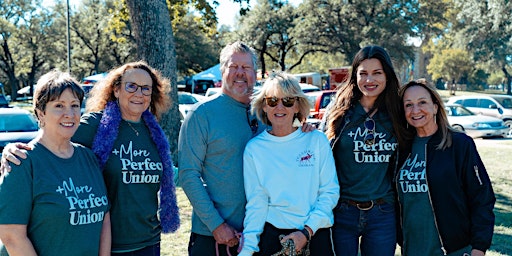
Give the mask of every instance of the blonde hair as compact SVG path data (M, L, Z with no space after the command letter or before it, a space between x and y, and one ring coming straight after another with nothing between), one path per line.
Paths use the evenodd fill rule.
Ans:
M299 111L297 114L297 118L302 122L306 121L311 107L307 97L302 90L297 79L293 76L284 72L277 71L273 71L265 81L259 93L253 98L251 110L257 117L260 121L267 125L271 125L271 124L263 110L263 106L265 105L265 97L267 97L267 93L275 90L289 97L296 97L297 99L296 103L299 107Z

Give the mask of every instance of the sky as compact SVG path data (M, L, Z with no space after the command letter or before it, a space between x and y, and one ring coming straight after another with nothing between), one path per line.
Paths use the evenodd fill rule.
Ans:
M223 25L227 25L233 27L236 18L239 13L240 5L232 0L216 0L220 4L216 10L218 21L219 26ZM292 5L297 6L304 1L303 0L288 0ZM253 7L257 4L257 0L250 0L250 6ZM213 0L209 0L210 4Z

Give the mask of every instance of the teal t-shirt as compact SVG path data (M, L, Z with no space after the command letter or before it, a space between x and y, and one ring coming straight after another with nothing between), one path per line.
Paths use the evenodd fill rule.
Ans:
M117 137L110 156L105 166L103 174L107 188L109 200L111 204L112 252L119 252L131 251L156 244L160 241L161 226L158 216L158 194L163 167L156 145L151 138L149 130L143 121L139 123L132 123L122 120L120 124ZM97 113L83 115L80 126L72 140L91 148L101 116Z
M412 151L408 158L400 169L397 180L398 184L398 195L403 214L402 219L403 234L404 240L402 248L402 253L407 256L438 255L444 255L435 223L434 216L429 197L429 189L426 176L426 145L431 136L426 137L415 137L412 146ZM470 253L472 247L468 247L449 254L449 256L463 255L464 252Z
M38 255L47 256L56 255L98 255L101 230L104 217L109 208L104 181L95 156L90 150L78 144L74 144L74 152L72 157L68 159L59 158L41 144L35 142L33 150L27 152L27 159L22 159L19 166L13 165L10 173L2 177L0 185L0 224L16 224L27 225L27 234ZM6 254L6 248L2 246L2 254Z
M339 140L334 146L333 150L339 182L341 191L340 195L341 199L348 199L358 201L366 201L384 198L386 202L393 203L394 199L391 179L387 173L389 162L393 153L397 147L397 142L396 137L392 135L393 127L390 118L384 113L378 110L372 117L375 122L375 141L374 145L366 145L364 139L367 131L364 126L364 121L367 113L359 103L354 106L354 115L350 118L351 122L344 130Z

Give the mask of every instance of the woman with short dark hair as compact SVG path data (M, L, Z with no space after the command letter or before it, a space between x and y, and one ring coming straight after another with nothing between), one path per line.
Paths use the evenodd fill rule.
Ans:
M52 71L42 76L37 82L33 103L40 128L39 135L29 143L32 148L18 166L13 166L13 171L2 175L0 186L0 254L25 255L110 255L110 215L106 187L96 158L91 150L80 145L71 142L71 138L77 130L80 122L80 106L85 94L74 78L68 74L57 71Z

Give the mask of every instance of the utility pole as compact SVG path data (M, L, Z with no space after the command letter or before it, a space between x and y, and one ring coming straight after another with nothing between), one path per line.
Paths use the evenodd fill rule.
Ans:
M70 13L69 0L66 0L67 22L66 20L67 32L67 71L70 72L71 72L71 60L70 37Z

